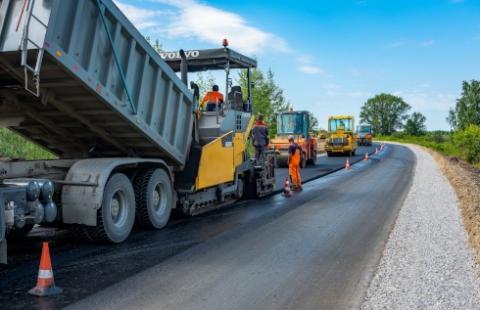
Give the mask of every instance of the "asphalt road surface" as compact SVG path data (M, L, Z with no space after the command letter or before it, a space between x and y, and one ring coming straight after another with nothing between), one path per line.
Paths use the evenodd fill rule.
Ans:
M162 231L136 231L127 242L116 246L73 242L67 231L49 230L56 283L64 289L63 295L42 299L28 296L26 291L34 285L38 266L38 252L40 241L45 239L45 232L34 234L26 241L13 248L13 255L23 256L12 264L0 269L0 307L9 309L38 308L59 308L77 302L71 306L80 309L101 308L206 309L299 308L347 308L358 305L378 260L396 215L410 183L414 158L409 150L400 146L388 146L382 154L383 158L375 157L367 163L361 162L353 167L350 172L341 171L308 183L303 191L290 198L277 195L261 200L240 202L234 206L192 218L175 219ZM343 165L345 158L330 158L322 157L322 161L336 160Z
M374 154L376 148L380 147L377 143L372 146L368 147L358 147L357 151L355 156L350 157L340 156L328 157L325 153L318 156L317 160L316 165L307 165L305 168L301 169L301 176L303 182L312 180L322 176L326 175L335 171L341 168L345 167L345 163L347 158L349 158L351 164L363 160L365 156L365 153ZM286 176L288 176L288 168L280 168L276 170L276 189L282 189L284 185L284 181Z

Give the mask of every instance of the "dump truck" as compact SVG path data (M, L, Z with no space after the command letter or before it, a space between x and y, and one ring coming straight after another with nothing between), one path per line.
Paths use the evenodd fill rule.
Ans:
M188 82L188 73L206 70L222 70L229 82L231 69L246 70L248 80L257 62L225 46L215 49L157 53L134 26L111 0L0 0L0 126L9 129L51 152L58 159L26 161L22 160L0 161L0 259L6 260L6 241L13 232L27 233L35 224L62 225L81 237L94 241L121 243L128 237L134 225L159 229L166 225L173 209L193 215L229 204L245 196L265 196L274 190L274 154L266 154L266 160L260 163L251 159L246 149L254 121L252 114L252 97L250 81L245 95L239 87L226 83L227 97L221 111L203 112L198 107L198 86Z
M357 127L357 132L356 136L357 142L359 146L371 146L373 141L373 139L372 126L367 124L362 124Z
M295 141L302 149L301 166L303 168L308 164L314 165L316 162L318 150L318 140L314 135L310 123L309 112L305 111L290 111L279 113L277 119L277 131L276 136L270 141L270 148L275 151L277 165L280 167L288 167L288 151L289 145L288 136L292 135L294 137Z
M354 120L353 116L348 116L340 115L338 116L333 116L329 117L328 122L328 137L325 142L325 150L328 156L339 155L354 156L357 148L357 143L356 138L354 134Z

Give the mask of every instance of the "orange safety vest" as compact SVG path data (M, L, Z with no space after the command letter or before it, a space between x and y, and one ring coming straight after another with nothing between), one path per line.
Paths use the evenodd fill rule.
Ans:
M300 164L301 158L301 154L300 147L296 144L295 143L296 149L294 153L295 154L290 154L290 165L299 166Z
M217 91L210 91L206 93L201 102L201 107L202 107L207 103L222 103L224 102L224 98L223 94Z

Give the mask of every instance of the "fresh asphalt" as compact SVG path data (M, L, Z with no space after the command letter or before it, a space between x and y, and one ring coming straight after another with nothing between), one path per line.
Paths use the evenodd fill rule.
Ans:
M410 151L400 146L388 146L382 154L383 160L375 156L367 163L360 162L348 173L343 171L329 175L307 184L304 191L288 199L278 195L256 201L243 201L234 206L192 218L175 219L162 231L136 231L127 242L116 246L72 242L68 232L55 230L50 233L56 283L64 289L64 294L51 298L41 299L28 296L26 292L35 282L38 252L33 250L45 236L35 234L12 251L23 258L0 270L0 305L4 308L58 308L80 301L72 306L80 309L99 308L169 308L188 309L315 308L347 308L358 304L373 269L377 262L395 217L410 183L414 158ZM322 157L316 169L322 169L322 161L334 160L343 166L345 158L332 158ZM303 169L304 179L309 178Z

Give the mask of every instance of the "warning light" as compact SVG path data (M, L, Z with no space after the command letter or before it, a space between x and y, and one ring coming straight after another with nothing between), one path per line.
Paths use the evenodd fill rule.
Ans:
M229 43L227 39L223 39L223 43L222 44L225 48L228 47Z

